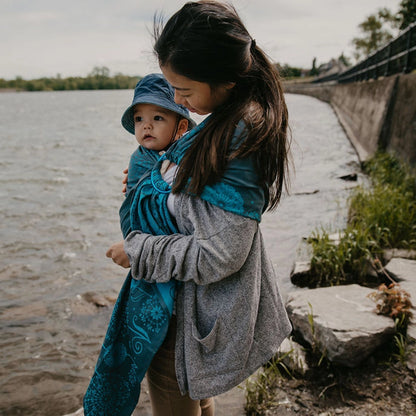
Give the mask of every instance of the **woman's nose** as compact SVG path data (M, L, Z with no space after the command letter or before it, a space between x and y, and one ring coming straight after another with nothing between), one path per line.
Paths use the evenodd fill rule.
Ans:
M184 105L184 104L186 100L178 94L176 90L175 91L174 100L176 104L180 104Z

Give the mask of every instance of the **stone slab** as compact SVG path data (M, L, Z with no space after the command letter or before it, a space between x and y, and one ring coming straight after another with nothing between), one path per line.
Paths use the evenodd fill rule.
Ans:
M395 332L394 322L391 318L376 314L375 309L375 303L367 296L375 290L357 285L344 285L331 287L289 292L286 307L295 331L299 332L308 343L317 347L330 361L349 367L357 366L378 347L391 339Z

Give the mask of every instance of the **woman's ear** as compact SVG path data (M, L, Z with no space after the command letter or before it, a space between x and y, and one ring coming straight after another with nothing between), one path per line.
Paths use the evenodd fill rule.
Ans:
M187 130L189 121L187 119L183 118L179 121L175 139L175 140L179 139Z

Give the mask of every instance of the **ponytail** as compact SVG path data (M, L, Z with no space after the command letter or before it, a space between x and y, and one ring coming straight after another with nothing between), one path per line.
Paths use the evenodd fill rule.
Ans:
M280 201L282 191L287 185L288 157L289 151L288 128L288 114L278 71L249 34L232 6L208 0L188 3L170 19L162 30L155 23L155 51L161 66L170 66L174 72L196 81L208 83L214 93L217 86L232 82L235 83L228 100L213 112L206 126L198 135L181 162L172 191L177 193L183 190L196 194L201 194L205 186L212 184L219 180L224 172L228 162L234 158L252 157L258 172L259 186L263 186L268 196L268 210L274 209ZM239 121L245 122L245 134L237 149L232 148L232 140Z

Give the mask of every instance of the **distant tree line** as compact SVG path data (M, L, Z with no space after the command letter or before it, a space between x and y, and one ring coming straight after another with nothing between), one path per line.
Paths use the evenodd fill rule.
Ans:
M42 78L30 80L25 80L21 77L17 77L13 80L5 80L0 78L0 89L15 89L23 91L52 91L75 90L88 90L111 89L133 89L140 77L136 76L129 76L118 73L111 77L108 67L95 67L87 77L74 77L62 78L59 74L54 78Z
M286 79L297 78L302 76L304 72L303 68L290 66L287 64L278 64L280 63L276 64L278 70L281 76Z

